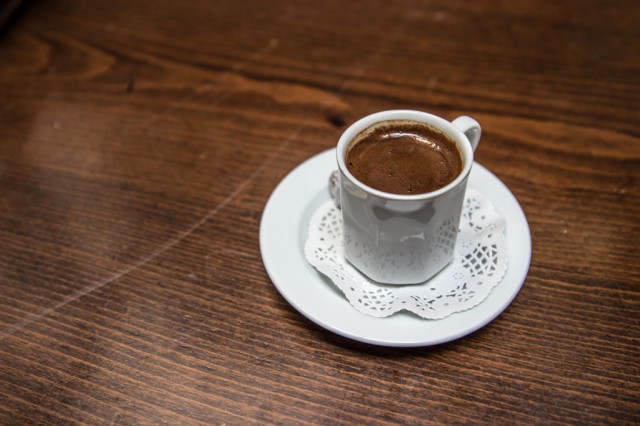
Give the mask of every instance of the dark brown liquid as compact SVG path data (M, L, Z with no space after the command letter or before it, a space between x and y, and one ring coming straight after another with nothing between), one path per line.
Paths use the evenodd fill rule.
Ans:
M406 195L412 195L431 192L441 188L453 181L462 172L462 159L457 145L449 136L430 126L419 122L402 120L384 122L369 128L359 134L348 147L345 160L348 169L354 177L369 187L390 193Z

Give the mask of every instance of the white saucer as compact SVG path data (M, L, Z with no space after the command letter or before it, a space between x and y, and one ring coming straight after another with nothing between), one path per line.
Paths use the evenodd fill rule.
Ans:
M426 320L402 311L387 318L374 318L357 311L331 281L309 264L303 255L309 221L314 211L325 201L330 200L329 183L329 174L336 169L335 148L315 156L302 163L285 177L273 192L265 207L260 228L260 248L266 270L281 295L298 311L316 324L340 335L359 341L383 346L406 347L428 346L451 341L469 334L481 328L497 317L511 302L520 290L528 271L531 257L531 238L527 220L517 200L505 185L494 175L481 165L475 163L470 176L469 185L479 190L491 199L497 210L507 221L506 242L509 258L507 274L483 302L469 310L453 314L440 320Z

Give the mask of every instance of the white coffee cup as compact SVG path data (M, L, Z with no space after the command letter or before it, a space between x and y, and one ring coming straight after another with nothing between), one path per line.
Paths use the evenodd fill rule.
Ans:
M467 182L473 162L473 155L481 136L481 126L470 117L461 116L451 122L429 113L410 110L390 110L376 113L363 118L354 123L342 134L337 146L337 161L339 172L340 203L343 217L345 257L353 265L372 280L387 284L414 284L423 282L433 277L452 261ZM439 130L447 135L457 144L462 160L462 171L451 183L433 192L411 195L402 195L384 192L370 187L357 180L349 171L346 165L345 158L349 144L361 132L377 123L398 120L408 120L422 122Z

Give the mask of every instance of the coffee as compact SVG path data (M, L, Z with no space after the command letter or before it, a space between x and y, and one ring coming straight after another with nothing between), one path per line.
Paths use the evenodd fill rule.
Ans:
M351 141L347 149L345 160L349 172L361 182L370 187L384 192L405 195L413 195L431 192L441 188L452 182L462 171L463 161L456 142L447 135L434 127L417 121L407 120L394 120L381 122L362 131Z

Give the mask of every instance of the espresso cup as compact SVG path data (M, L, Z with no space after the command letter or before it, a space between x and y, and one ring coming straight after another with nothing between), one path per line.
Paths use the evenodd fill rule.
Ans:
M340 202L344 226L344 251L347 261L372 280L386 284L415 284L427 281L452 262L466 188L473 161L473 155L481 135L481 126L470 117L461 116L451 122L429 113L410 110L390 110L376 113L363 118L351 125L340 137L337 147L337 161L339 173ZM424 124L448 137L457 147L461 161L461 170L452 181L437 189L428 192L412 194L398 194L374 188L360 181L350 172L345 159L351 143L364 132L382 125L415 122Z

